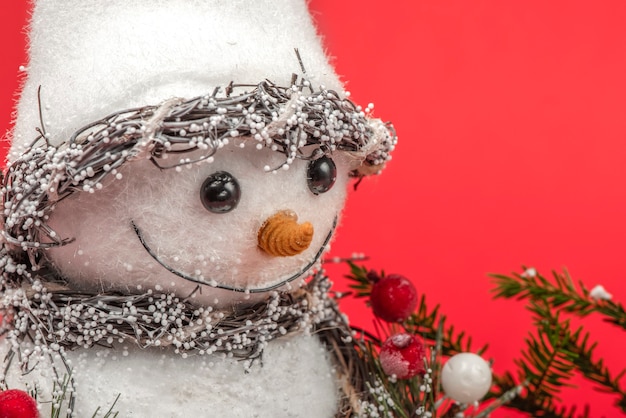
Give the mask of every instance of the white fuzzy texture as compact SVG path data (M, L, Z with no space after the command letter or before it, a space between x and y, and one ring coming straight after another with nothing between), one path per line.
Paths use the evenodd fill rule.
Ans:
M36 90L41 86L42 110L46 129L54 143L60 142L77 129L112 112L131 107L155 104L172 97L190 98L212 92L216 86L225 87L229 82L255 84L265 79L288 87L292 73L301 73L294 49L299 48L309 78L314 86L323 85L341 92L341 84L328 62L318 39L304 0L36 0L30 31L30 55L27 71L28 77L21 96L9 160L14 160L36 136L35 128L40 126Z
M158 287L185 299L196 288L195 284L172 274L149 255L141 244L132 227L131 221L140 228L147 243L160 259L179 272L192 276L200 276L222 284L256 288L272 285L297 273L313 259L321 248L343 206L348 178L348 167L339 153L335 159L338 169L338 178L333 188L324 194L315 196L307 186L307 161L296 160L287 171L263 172L264 165L279 166L285 156L267 149L258 150L251 146L242 149L232 144L217 152L214 162L195 165L178 172L171 170L161 171L146 159L127 164L120 180L113 180L97 193L76 193L61 203L51 214L50 224L61 237L75 239L73 243L47 251L52 263L75 287L97 291L121 290L132 293ZM310 222L314 228L313 240L309 248L300 254L289 257L270 256L257 247L258 230L269 217L282 210L294 212L301 222ZM217 214L207 211L201 203L200 190L204 179L216 171L227 171L237 179L241 188L241 200L232 212ZM251 302L267 298L267 293L247 295L203 286L201 292L194 294L195 303L226 308L240 301ZM295 281L294 286L302 285L302 281Z
M238 148L242 140L237 139L216 154L214 162L184 167L181 172L158 169L147 160L136 160L123 167L121 180L110 179L97 193L78 192L57 205L49 222L61 236L76 238L70 245L47 252L48 259L76 288L138 292L159 287L185 297L197 286L168 272L145 251L130 223L139 226L149 246L162 260L180 272L239 286L263 286L297 273L315 257L343 206L350 167L345 155L332 155L338 167L338 181L330 191L317 197L307 188L306 161L295 161L287 172L264 173L263 166L277 167L284 162L284 155L266 149ZM304 0L36 0L30 31L30 58L27 78L21 97L9 160L15 160L34 138L39 124L37 90L40 85L44 125L53 145L66 140L77 129L112 112L132 107L156 104L172 97L192 98L232 82L256 84L265 79L288 86L292 73L301 71L293 48L299 48L311 83L340 91L341 85L323 53ZM170 352L130 349L128 358L112 350L106 354L96 349L71 353L80 402L77 416L90 416L97 406L106 407L118 392L122 395L116 408L122 417L169 417L206 416L243 417L334 416L338 396L332 367L316 338L300 336L293 340L272 340L263 357L263 366L246 375L239 360L218 361L209 368L210 357L182 358ZM302 222L312 222L315 231L311 247L294 257L271 257L257 248L257 231L266 219L280 210L294 211ZM200 187L209 174L224 169L237 178L243 193L237 209L225 214L209 213L200 202ZM245 295L204 286L194 302L224 308L250 300ZM47 369L43 363L29 377L43 386L53 378L37 375ZM267 294L253 295L252 300L265 299Z
M274 342L266 350L263 357L263 366L256 365L246 372L241 361L236 359L222 359L215 356L195 356L184 359L169 355L167 351L155 349L143 350L133 348L114 350L95 348L70 352L69 358L74 369L73 376L79 389L75 411L76 417L92 417L97 408L102 408L96 417L103 417L119 393L120 397L113 409L119 412L119 418L186 417L266 417L299 417L326 418L334 416L337 406L335 401L337 388L327 354L316 338L303 336ZM7 384L11 387L23 388L37 386L42 417L50 416L51 384L53 380L45 360L32 373L21 376L15 367L7 378ZM4 341L0 345L0 355L4 356L7 347Z
M612 294L608 293L608 291L601 285L596 285L590 292L589 294L592 299L599 300L609 300L612 298Z

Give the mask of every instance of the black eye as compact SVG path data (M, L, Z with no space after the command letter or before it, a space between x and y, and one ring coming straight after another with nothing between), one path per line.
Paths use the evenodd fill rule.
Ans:
M328 156L322 156L322 157L309 162L307 170L307 180L309 189L316 195L326 192L331 189L335 182L337 171L334 162Z
M236 180L230 173L223 171L219 171L212 174L203 182L200 193L200 197L203 205L208 210L215 213L225 213L233 210L237 205L240 199L241 193L239 184Z

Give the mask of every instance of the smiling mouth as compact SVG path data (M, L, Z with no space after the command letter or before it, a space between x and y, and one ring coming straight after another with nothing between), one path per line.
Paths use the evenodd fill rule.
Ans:
M142 232L132 219L131 225L143 247L154 260L171 273L187 281L216 288L237 292L246 293L261 293L271 291L279 288L289 283L294 281L307 273L309 269L315 265L319 260L330 240L336 228L339 218L335 216L332 226L323 243L320 247L314 258L296 273L272 285L264 287L257 287L249 288L233 286L219 283L214 280L207 280L201 277L194 277L179 271L162 261L147 243Z

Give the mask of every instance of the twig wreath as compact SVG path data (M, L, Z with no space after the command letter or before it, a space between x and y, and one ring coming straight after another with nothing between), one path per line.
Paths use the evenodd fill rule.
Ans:
M55 203L78 191L94 192L102 187L102 182L109 176L120 176L118 170L125 163L146 157L161 169L177 168L212 158L216 152L234 138L244 138L259 149L266 147L285 155L285 162L279 167L264 167L267 171L286 169L296 159L315 159L336 151L348 152L362 163L351 174L356 177L377 173L382 169L397 141L393 126L366 116L366 112L349 100L340 98L336 92L325 90L304 94L303 89L309 85L306 81L288 88L277 86L266 80L255 86L231 84L225 89L225 97L218 97L219 87L210 95L187 100L172 99L158 106L150 106L120 111L83 127L58 146L49 145L44 131L27 151L9 167L3 183L4 211L4 238L8 244L29 252L33 266L37 264L31 255L39 249L63 245L69 241L60 237L46 224L47 217ZM233 96L233 91L251 87L252 91ZM166 161L172 156L183 157L168 165Z

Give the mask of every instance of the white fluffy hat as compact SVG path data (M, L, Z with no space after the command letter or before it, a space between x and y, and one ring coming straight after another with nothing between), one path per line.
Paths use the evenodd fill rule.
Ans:
M157 104L172 97L190 98L209 93L216 87L224 87L230 83L256 84L267 79L279 85L289 87L292 74L301 71L294 49L299 47L307 77L313 86L342 91L341 83L328 62L310 17L305 0L62 0L37 0L31 21L28 75L20 100L9 160L14 161L37 136L36 128L41 126L37 90L41 88L41 117L52 144L57 145L86 123L126 108Z

